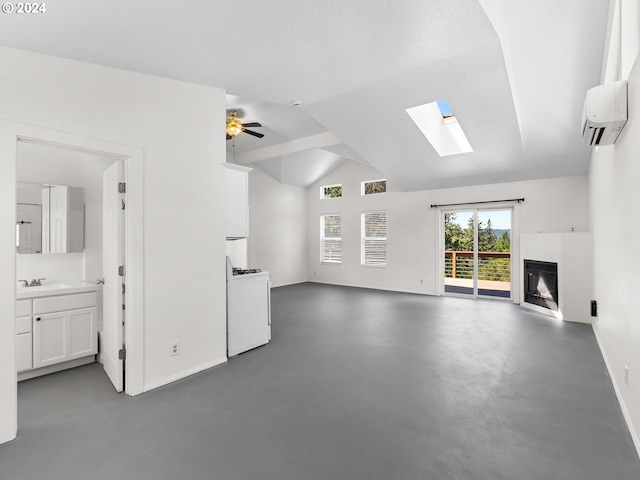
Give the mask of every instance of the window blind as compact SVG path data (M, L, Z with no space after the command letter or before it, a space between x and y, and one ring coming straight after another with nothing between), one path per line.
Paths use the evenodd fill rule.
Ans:
M377 212L366 212L362 214L362 265L386 265L387 261L387 216L386 211L379 211Z
M325 215L321 217L321 262L341 263L342 259L342 249L341 226L342 215Z

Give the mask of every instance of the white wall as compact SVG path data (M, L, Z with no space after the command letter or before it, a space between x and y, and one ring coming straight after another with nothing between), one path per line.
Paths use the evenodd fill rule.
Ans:
M348 162L308 188L308 265L310 281L438 295L440 278L438 264L438 209L430 208L430 204L437 204L525 198L525 202L519 205L519 233L557 232L589 231L587 176L581 176L415 192L402 192L389 183L386 194L361 196L361 181L384 178L376 169L353 162ZM387 213L388 264L386 268L364 267L360 266L360 216L363 211L385 209ZM321 214L341 213L343 217L343 263L339 265L320 264L319 221ZM343 184L343 198L320 199L320 185Z
M144 150L144 320L144 390L158 386L226 360L225 234L224 229L225 195L224 146L225 95L223 90L0 47L1 80L0 118L140 148ZM0 276L0 443L15 437L16 399L14 360L15 270L15 139L4 133L0 137L0 262L3 267ZM177 340L181 343L180 355L170 357L169 343Z
M39 278L46 278L45 282L52 282L84 279L84 253L68 253L66 254L38 254L16 255L16 280L24 279L29 281Z
M232 240L226 240L226 255L229 259L233 268L248 269L248 245L247 238L240 238Z
M594 294L598 304L598 316L594 323L594 328L637 448L640 454L640 320L638 296L640 289L640 256L638 252L640 233L640 187L640 162L638 156L640 149L640 68L637 59L638 24L636 20L632 31L622 31L622 42L611 41L610 45L630 46L637 53L628 78L628 93L629 119L616 144L595 149L592 156L589 175L591 198L591 219L594 247ZM624 72L630 60L620 62L619 51L605 52L605 58L610 58L609 62L622 63ZM625 384L624 371L625 365L629 367L629 383Z
M249 187L250 223L248 249L248 264L250 268L259 268L270 272L272 286L279 286L303 282L307 281L307 194L304 188L281 184L258 168L254 168L249 175Z

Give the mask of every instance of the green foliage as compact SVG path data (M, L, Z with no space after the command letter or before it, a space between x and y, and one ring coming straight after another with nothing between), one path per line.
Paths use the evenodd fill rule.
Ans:
M478 226L478 237L479 251L484 252L492 251L496 251L495 247L497 240L496 236L492 229L491 220L492 219L488 219L486 226L483 226L482 221L479 221Z
M328 186L323 188L323 192L324 198L331 198L342 197L342 186L340 185L336 185L334 186Z
M494 251L505 252L510 252L510 236L508 231L504 231L502 235L497 241L494 248Z
M469 219L467 226L463 229L456 221L456 212L445 213L445 250L455 252L474 252L474 229L473 218ZM478 221L478 250L480 254L484 252L510 252L510 232L505 230L499 238L494 232L490 218L485 222ZM510 281L510 258L493 258L480 255L478 270L478 278L481 280ZM464 255L458 254L456 258L456 278L464 278L469 279L473 277L473 258L468 254ZM447 260L445 267L445 276L450 278L452 274L451 260Z
M464 250L463 243L464 232L461 226L456 221L456 213L445 213L445 249L448 250L459 251Z
M369 194L384 193L386 192L386 180L381 180L379 181L365 182L364 187L364 194L367 195Z

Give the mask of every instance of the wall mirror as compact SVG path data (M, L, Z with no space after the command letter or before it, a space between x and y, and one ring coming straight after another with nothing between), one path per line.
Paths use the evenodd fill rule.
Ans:
M18 254L59 253L81 253L84 249L84 193L82 188L58 185L18 182L17 189L16 250Z

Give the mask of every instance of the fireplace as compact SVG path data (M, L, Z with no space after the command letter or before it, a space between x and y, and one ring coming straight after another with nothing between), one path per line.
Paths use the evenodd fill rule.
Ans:
M558 312L558 292L557 263L531 260L524 259L524 301L528 303L532 304Z

